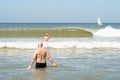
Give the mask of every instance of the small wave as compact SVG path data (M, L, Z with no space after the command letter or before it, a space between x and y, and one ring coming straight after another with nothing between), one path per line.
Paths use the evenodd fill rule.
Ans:
M37 46L37 43L33 42L0 42L1 46L0 44L0 48L13 48L24 49L37 48L36 44Z
M96 36L103 37L120 37L120 29L111 28L113 27L111 26L107 26L103 29L101 29L94 33L93 33L96 38Z
M108 41L109 42L105 41L104 42L102 41L87 42L86 41L84 42L79 42L75 41L77 42L70 41L68 42L64 41L62 42L46 42L48 43L44 42L43 43L45 48L85 48L89 49L94 48L120 48L120 42L118 41L119 42L113 41L112 42ZM11 48L26 49L36 49L37 47L37 42L24 42L20 41L22 42L0 42L1 46L0 44L0 48Z

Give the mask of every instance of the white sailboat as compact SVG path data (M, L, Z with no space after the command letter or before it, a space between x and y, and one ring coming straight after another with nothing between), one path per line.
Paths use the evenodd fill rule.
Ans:
M102 23L100 19L100 17L98 17L98 25L102 25Z

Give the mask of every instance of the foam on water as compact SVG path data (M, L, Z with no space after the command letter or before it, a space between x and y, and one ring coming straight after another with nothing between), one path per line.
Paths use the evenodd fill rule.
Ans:
M119 41L115 41L109 40L110 41L105 40L105 41L100 40L98 41L92 40L88 41L90 40L82 41L74 41L70 40L72 41L54 41L48 42L44 42L43 41L44 47L59 48L120 48L120 42ZM9 42L4 42L0 41L0 48L6 48L4 47L10 48L14 48L27 49L31 49L29 48L36 49L37 47L37 45L38 41L35 42L31 41L26 41L28 42L24 41L17 41L11 42L7 41Z
M120 29L111 28L113 27L111 26L107 26L103 29L101 29L94 33L93 32L94 36L96 36L99 37L97 36L102 37L120 37Z

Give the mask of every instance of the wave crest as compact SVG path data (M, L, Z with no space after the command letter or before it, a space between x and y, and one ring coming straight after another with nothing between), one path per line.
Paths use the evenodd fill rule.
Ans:
M103 29L101 29L94 33L93 32L94 36L105 37L120 37L120 29L111 28L113 27L111 26L107 26Z
M70 42L63 41L65 42L46 42L48 43L44 42L43 45L44 43L44 47L49 48L47 47L54 48L89 48L87 49L94 48L120 48L120 42L119 41L117 42L112 41L114 42L112 42L108 41L110 42L104 41L106 42L101 41L91 42L76 42L68 41ZM0 42L1 46L0 44L0 48L11 48L26 49L36 49L37 47L37 42L26 42L28 43L24 42L10 42L4 43L6 42Z

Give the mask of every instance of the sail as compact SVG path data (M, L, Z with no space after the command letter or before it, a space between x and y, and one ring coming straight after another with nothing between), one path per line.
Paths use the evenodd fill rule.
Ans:
M98 17L98 25L102 25L102 23L100 19L100 17Z

